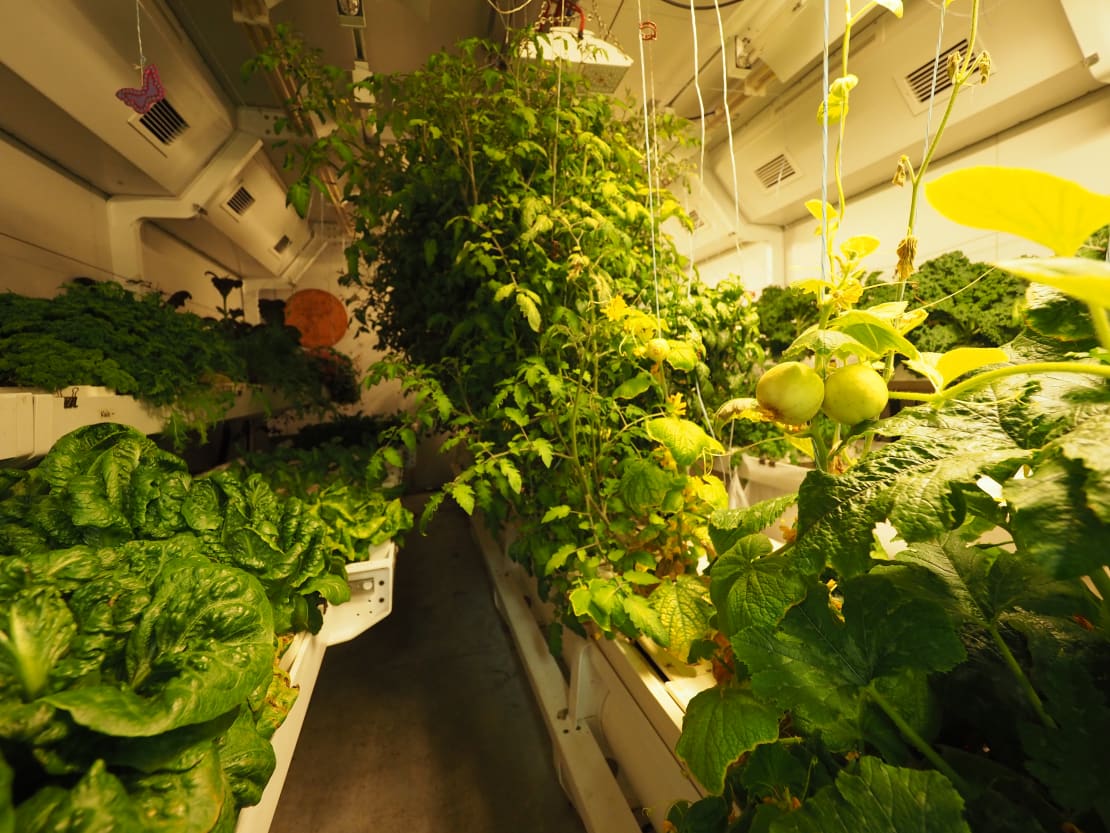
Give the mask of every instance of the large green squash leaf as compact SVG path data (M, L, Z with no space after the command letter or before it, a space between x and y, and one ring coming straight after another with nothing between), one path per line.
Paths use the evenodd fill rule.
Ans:
M805 598L809 585L806 578L787 557L772 554L770 541L763 536L753 535L740 541L713 564L710 594L717 612L719 630L728 637L748 627L774 628L792 606Z
M246 573L197 558L168 563L155 582L152 601L128 639L126 660L129 678L115 685L103 684L70 689L44 698L49 704L69 712L75 721L103 734L126 736L150 736L193 723L211 720L235 707L270 676L273 656L273 617L260 584Z
M1105 778L1110 759L1105 739L1110 729L1110 707L1102 680L1107 662L1107 650L1103 635L1087 631L1071 621L1019 612L1006 616L1005 623L1024 635L1032 660L1032 681L1043 696L1046 707L1057 727L1049 728L1040 723L1024 722L1018 727L1023 747L1028 757L1026 768L1043 783L1061 806L1080 813L1093 809L1101 815L1110 810Z
M798 811L781 817L771 824L771 833L972 833L963 816L963 800L949 781L940 773L893 767L876 758L868 756L860 759L858 775L842 770L834 785L823 788Z
M741 539L765 529L779 519L785 511L797 501L797 494L789 494L762 501L749 507L717 510L710 517L710 537L718 555L723 555Z
M732 636L731 643L738 659L748 665L755 695L791 713L793 720L807 733L820 732L829 748L844 750L855 747L864 738L875 739L874 718L866 690L875 684L884 693L896 689L900 700L916 704L928 700L924 677L916 672L948 671L966 656L953 621L939 604L898 593L888 579L877 575L864 575L842 584L845 599L842 623L830 607L828 589L815 583L802 603L791 608L775 631L749 627Z
M759 745L772 742L778 738L780 713L753 697L750 692L734 687L715 687L699 693L689 702L683 722L682 733L676 746L676 754L686 762L691 771L710 792L719 794L723 791L726 772L730 766Z
M982 473L1005 480L1030 458L1030 452L1020 447L1002 423L1003 411L988 392L981 401L951 403L942 410L916 407L887 422L886 430L900 435L898 439L864 459L843 476L811 471L800 487L796 559L820 566L827 560L843 577L858 574L868 569L875 523L888 519L907 542L928 540L959 525L963 514L962 490L978 490L976 483Z
M1003 482L1003 496L1012 511L1011 530L1019 549L1055 578L1077 578L1110 563L1110 502L1107 487L1110 482L1110 456L1105 441L1110 431L1110 415L1097 414L1046 446L1037 457L1030 477Z
M1049 248L1058 256L1069 257L1075 254L1093 232L1110 221L1110 196L1094 193L1073 182L1039 171L991 166L977 166L963 169L944 175L927 184L925 190L927 199L936 210L953 221L969 226L1014 234Z
M1110 308L1110 264L1085 258L1059 257L1055 258L1034 258L1005 261L995 264L1000 268L1031 281L1049 286L1068 296L1098 307Z
M942 537L939 541L914 544L893 556L897 563L927 570L941 581L950 599L949 608L955 618L980 626L995 625L1001 616L1018 608L1052 615L1068 617L1078 614L1093 618L1096 614L1093 597L1076 582L1055 581L1024 553L997 546L971 546L954 533ZM928 593L927 584L920 575L912 575L899 585L907 593Z

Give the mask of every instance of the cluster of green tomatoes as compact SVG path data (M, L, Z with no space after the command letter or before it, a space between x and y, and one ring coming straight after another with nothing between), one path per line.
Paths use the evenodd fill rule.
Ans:
M851 425L877 418L886 406L889 395L887 385L882 376L868 364L862 362L844 365L832 371L824 379L812 366L796 361L787 361L772 367L761 376L757 383L756 398L762 408L773 416L776 421L791 425L799 425L807 422L821 412L835 422Z

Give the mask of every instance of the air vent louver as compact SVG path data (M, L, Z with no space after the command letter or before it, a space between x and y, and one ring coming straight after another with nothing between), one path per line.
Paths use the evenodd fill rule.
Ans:
M755 169L754 173L764 188L769 189L774 188L781 182L796 175L797 171L784 154L780 154Z
M255 201L254 196L244 187L240 186L236 192L227 200L226 205L234 214L241 215L253 205Z
M281 237L273 247L274 252L278 254L282 254L292 242L288 236L282 235Z
M935 95L951 88L952 83L947 70L949 56L958 53L964 56L968 48L968 41L964 39L939 54L939 60L931 59L905 75L905 82L910 92L919 103L926 104L934 93L934 70L936 77Z
M175 141L188 129L189 125L168 100L164 98L157 102L144 114L138 119L139 123L163 145L170 145Z

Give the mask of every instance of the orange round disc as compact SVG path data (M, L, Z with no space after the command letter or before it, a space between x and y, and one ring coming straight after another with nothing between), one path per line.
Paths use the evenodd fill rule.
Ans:
M320 289L305 289L295 293L287 299L284 311L284 319L286 324L297 328L300 333L300 344L306 348L329 347L337 343L345 334L348 326L347 314L343 302L333 294Z

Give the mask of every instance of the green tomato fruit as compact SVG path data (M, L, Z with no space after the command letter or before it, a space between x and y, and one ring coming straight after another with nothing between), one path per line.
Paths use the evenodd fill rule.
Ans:
M849 426L878 417L887 404L889 396L887 385L880 374L863 362L844 366L831 373L826 379L824 398L821 408L830 419Z
M763 408L771 413L778 422L794 425L805 423L814 417L820 409L824 393L824 383L814 369L800 362L788 361L772 367L759 378L756 388L756 399Z
M655 362L660 362L664 360L670 352L670 345L666 338L656 338L649 341L645 347L645 352L649 359Z

